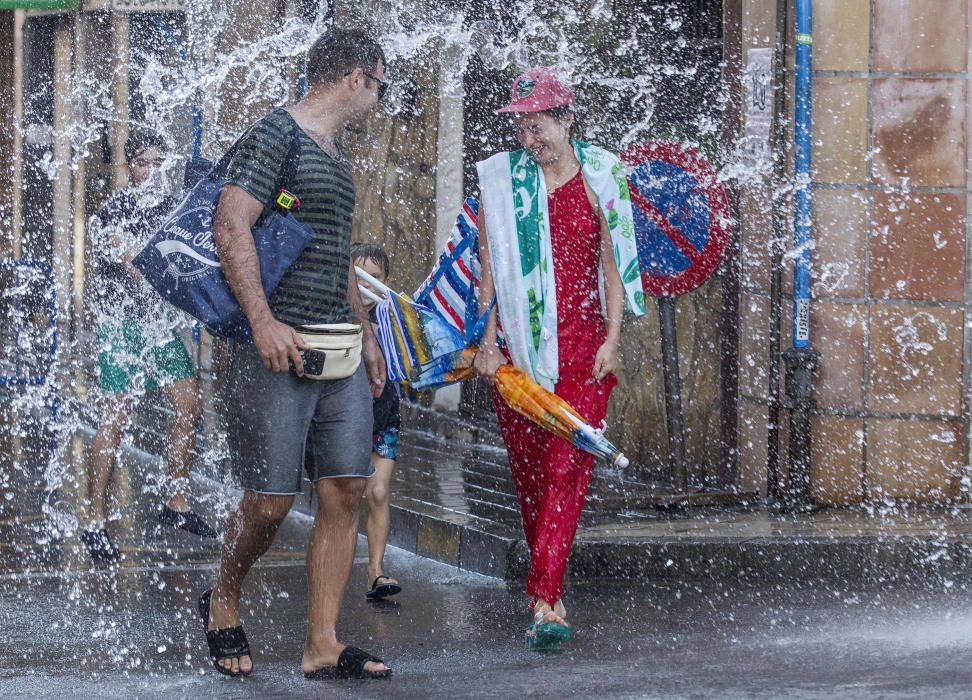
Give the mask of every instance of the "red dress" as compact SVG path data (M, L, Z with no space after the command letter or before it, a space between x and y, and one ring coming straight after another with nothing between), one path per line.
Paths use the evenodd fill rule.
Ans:
M559 376L554 392L569 403L594 426L599 426L606 416L609 394L618 381L613 374L599 382L593 379L593 367L597 351L607 338L598 285L598 273L601 250L600 220L588 200L581 171L548 197L558 316L557 320ZM527 581L527 593L553 604L563 596L563 577L567 559L578 524L594 462L593 456L550 434L510 409L499 395L494 393L494 404L508 454L510 467L519 502L524 531L531 554L531 563Z

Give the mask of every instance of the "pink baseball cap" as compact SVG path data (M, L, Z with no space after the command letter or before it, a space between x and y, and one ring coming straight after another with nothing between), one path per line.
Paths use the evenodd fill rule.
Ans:
M513 85L511 102L496 113L524 113L545 111L558 107L574 105L575 94L572 88L564 79L563 73L551 67L539 67L527 71L517 76Z

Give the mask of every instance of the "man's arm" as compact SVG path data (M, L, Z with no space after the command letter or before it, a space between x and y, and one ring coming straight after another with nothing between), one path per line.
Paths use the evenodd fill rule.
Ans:
M293 328L276 320L271 313L263 288L252 228L264 209L263 204L240 187L230 184L224 186L219 197L213 228L214 240L225 277L252 328L254 342L266 368L275 372L288 372L288 358L293 364L298 375L303 375L303 364L298 350L307 347Z
M362 300L358 286L353 260L349 266L347 297L350 306L362 329L362 348L363 358L374 398L380 396L383 390L387 375L384 357L378 344L373 328Z

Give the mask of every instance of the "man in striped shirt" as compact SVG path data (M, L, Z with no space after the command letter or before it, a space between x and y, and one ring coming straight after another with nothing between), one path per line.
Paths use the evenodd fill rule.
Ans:
M230 164L217 209L214 236L224 273L252 328L253 341L232 341L228 348L226 409L231 460L244 488L244 496L228 521L217 584L199 600L215 670L228 675L247 675L252 669L251 653L240 622L242 583L253 564L266 552L301 487L302 468L313 483L319 504L308 546L308 629L301 666L307 678L390 676L391 670L374 656L338 642L336 632L338 613L353 562L359 506L371 467L371 397L381 394L385 375L384 362L362 305L349 258L354 189L349 167L337 144L347 123L361 119L375 107L385 89L383 52L378 44L363 32L334 28L322 35L307 55L307 94L295 105L275 110L252 126L242 138ZM251 229L266 206L274 203L281 188L300 198L294 216L313 228L313 238L268 299L263 291ZM299 350L308 348L294 329L298 325L358 322L363 328L363 363L351 378L316 382L305 378ZM299 145L293 182L280 183L284 160L295 137Z

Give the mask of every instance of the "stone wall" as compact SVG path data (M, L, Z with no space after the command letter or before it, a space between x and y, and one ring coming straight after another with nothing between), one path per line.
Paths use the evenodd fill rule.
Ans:
M681 380L687 467L691 483L706 483L715 478L721 456L719 415L720 407L720 386L719 324L722 304L722 282L715 277L698 289L679 298L676 308L676 322ZM626 316L622 331L621 368L618 373L619 385L613 394L608 417L611 438L646 474L664 476L668 474L668 451L661 341L657 304L649 300L648 313L640 318Z
M396 88L400 93L400 111L392 116L383 110L375 111L359 130L350 130L347 142L352 161L357 199L354 228L354 241L375 242L384 246L392 261L391 283L395 288L411 293L430 271L438 252L436 244L436 184L437 140L439 112L437 55L433 46L424 55L393 66Z

